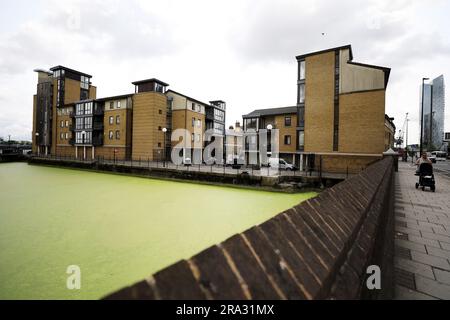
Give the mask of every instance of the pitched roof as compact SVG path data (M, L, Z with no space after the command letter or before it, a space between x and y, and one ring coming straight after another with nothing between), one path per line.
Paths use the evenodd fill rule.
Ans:
M133 85L137 85L150 82L154 82L159 84L163 86L168 86L170 85L158 79L154 78L150 78L150 79L141 80L132 82Z
M292 114L297 113L297 107L295 106L290 106L288 107L271 108L263 109L259 109L255 110L248 114L244 115L243 114L243 118L248 118L266 116L276 115L287 114Z
M325 53L333 51L345 49L349 49L350 51L350 60L353 60L353 56L352 49L351 45L346 45L344 46L336 47L318 51L308 53L296 56L296 59L299 60L306 58L306 57L316 55Z

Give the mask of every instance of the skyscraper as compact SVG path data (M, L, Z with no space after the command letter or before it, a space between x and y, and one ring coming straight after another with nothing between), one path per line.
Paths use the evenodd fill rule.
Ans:
M444 131L445 103L445 87L443 74L433 80L430 84L425 84L423 89L423 115L421 111L422 107L421 105L420 108L421 121L423 121L423 147L429 151L438 150L443 147ZM421 92L421 97L420 101L422 101L422 89Z

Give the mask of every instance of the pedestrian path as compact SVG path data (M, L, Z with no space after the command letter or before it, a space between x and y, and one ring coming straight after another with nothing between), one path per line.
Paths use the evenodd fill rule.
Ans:
M396 175L395 196L396 200L395 205L396 224L395 235L395 270L396 278L395 291L396 299L450 299L450 178L435 171L436 187L436 193L431 192L428 188L424 191L415 188L418 177L414 175L416 167L409 163L400 162L399 171Z

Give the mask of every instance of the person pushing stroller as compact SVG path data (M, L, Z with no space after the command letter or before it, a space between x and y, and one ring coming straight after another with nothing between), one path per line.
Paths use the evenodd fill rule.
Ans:
M424 192L426 186L430 188L432 192L435 192L435 181L433 172L433 168L431 160L428 157L426 152L424 152L421 157L416 161L416 165L418 166L416 173L417 176L419 176L419 180L420 181L415 184L417 190L420 186Z

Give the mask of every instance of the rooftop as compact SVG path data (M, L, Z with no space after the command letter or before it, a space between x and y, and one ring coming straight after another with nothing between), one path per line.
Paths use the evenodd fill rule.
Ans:
M89 77L87 78L92 78L92 76L88 74L72 69L59 65L51 68L50 67L50 71L54 71L64 69L64 70L84 76Z
M162 81L158 79L154 78L150 78L150 79L141 80L133 82L132 83L133 85L137 85L146 83L150 83L152 82L157 83L163 86L169 86L169 84Z
M336 47L318 51L308 53L296 56L296 59L299 60L306 58L306 57L316 55L325 53L338 50L349 49L350 51L350 60L353 60L353 56L352 49L351 45L346 45L344 46Z
M290 106L288 107L281 107L275 108L259 109L255 110L250 113L246 115L243 115L243 118L248 118L266 116L276 115L297 113L297 107L295 106Z
M349 61L346 62L349 64L351 64L359 66L383 70L385 74L385 86L387 86L390 74L390 68L375 65L365 64L351 61L353 60L353 56L352 49L351 45L346 45L344 46L336 47L318 51L308 53L297 56L296 57L297 60L301 60L306 58L307 57L325 53L334 51L339 50L343 50L348 49L349 51Z
M184 97L188 99L198 103L201 104L206 105L204 106L208 106L210 105L206 103L199 100L195 99L183 94L178 92L171 89L170 89L165 92L167 93L171 92L173 93Z

